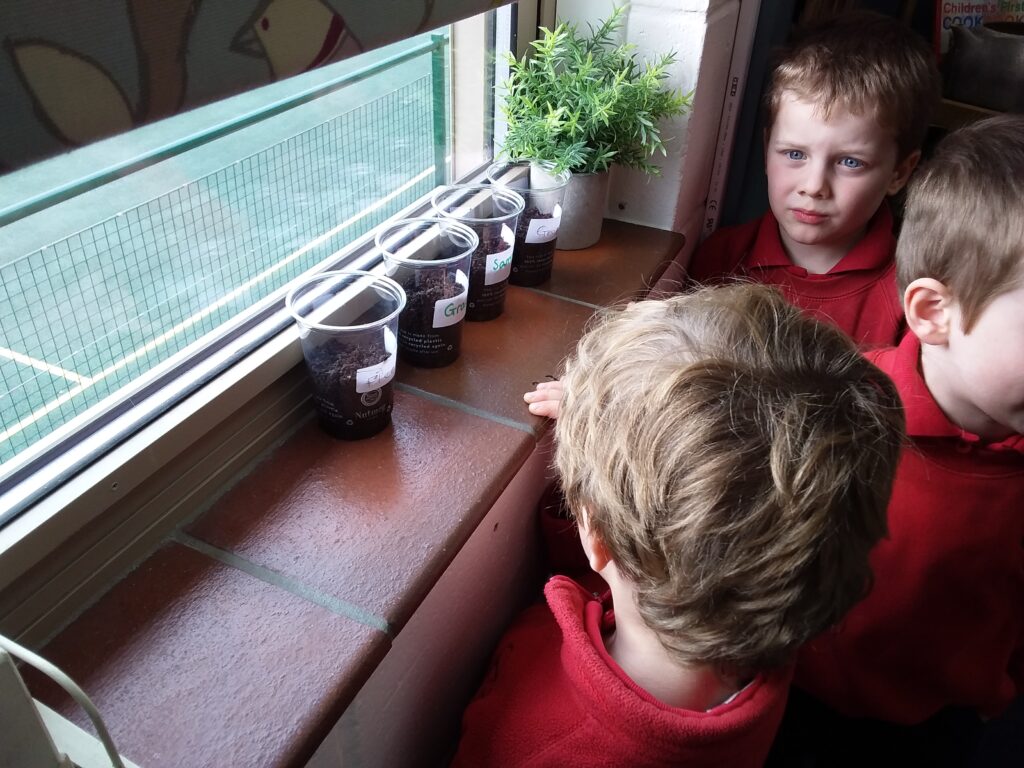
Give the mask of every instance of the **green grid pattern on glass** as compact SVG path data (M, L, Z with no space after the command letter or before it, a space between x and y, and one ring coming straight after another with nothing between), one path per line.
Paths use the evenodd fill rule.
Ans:
M0 463L11 457L269 295L434 188L434 109L432 83L428 75L246 158L0 268ZM386 197L384 205L367 209Z

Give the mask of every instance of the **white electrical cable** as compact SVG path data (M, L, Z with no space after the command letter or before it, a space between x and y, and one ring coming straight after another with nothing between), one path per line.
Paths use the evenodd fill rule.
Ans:
M61 670L45 659L0 634L0 646L13 656L32 666L62 687L82 708L90 718L114 768L125 768L120 756L98 711L89 698L76 683Z

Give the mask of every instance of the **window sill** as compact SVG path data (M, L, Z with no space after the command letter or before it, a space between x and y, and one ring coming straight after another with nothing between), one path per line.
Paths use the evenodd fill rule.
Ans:
M643 293L683 244L681 235L608 220L601 243L588 250L558 252L553 280L539 289L510 288L504 314L495 321L465 325L462 356L453 366L435 370L399 366L393 426L371 439L349 444L325 437L312 422L305 425L207 511L183 528L40 651L68 673L92 696L122 753L142 766L303 765L355 697L482 520L532 456L548 422L529 415L520 397L536 379L556 374L561 360L573 347L594 307ZM34 695L80 725L86 724L58 690L29 675Z

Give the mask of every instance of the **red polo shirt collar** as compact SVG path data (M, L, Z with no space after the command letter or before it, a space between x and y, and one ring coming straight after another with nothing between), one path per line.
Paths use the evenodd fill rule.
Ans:
M892 260L893 219L887 203L883 201L881 206L869 222L865 235L851 249L829 272L822 275L812 275L802 268L793 264L787 255L780 236L778 222L770 211L762 220L748 262L749 268L765 268L782 267L801 277L826 277L848 272L880 269Z
M981 437L965 430L950 421L940 408L929 390L921 372L920 364L921 342L912 332L907 332L895 350L881 350L879 358L887 352L893 354L892 365L886 365L879 359L880 366L888 373L896 385L904 405L907 435L912 438L919 437L954 438L992 450L1024 452L1024 435L1012 435L997 443L985 443Z

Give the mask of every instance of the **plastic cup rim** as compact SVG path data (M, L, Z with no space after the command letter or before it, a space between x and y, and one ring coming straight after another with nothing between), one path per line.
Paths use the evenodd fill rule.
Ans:
M416 268L434 268L450 266L469 258L479 245L479 238L476 232L471 228L454 219L442 219L430 217L417 217L415 218L401 219L379 229L374 237L375 246L381 251L385 262L391 261ZM413 225L423 223L453 228L468 239L471 244L466 251L456 256L444 259L428 260L409 258L399 256L386 249L382 243L383 234L401 225Z
M289 290L285 298L286 309L300 326L313 330L331 333L348 332L359 332L387 325L399 315L406 306L407 296L401 285L390 277L363 270L351 270L342 269L320 272L310 276ZM368 277L385 288L395 298L399 300L399 306L381 319L358 325L331 325L310 322L295 311L294 304L298 291L319 280L343 276Z
M493 169L499 168L506 169L518 165L531 166L535 165L550 174L554 164L550 161L538 161L522 159L505 162L499 161L488 166L485 172L486 177L493 185L505 188L508 185L496 180L492 174ZM564 180L553 186L539 188L535 189L531 188L524 190L531 193L542 193L556 191L565 187L570 183L572 176L572 171L566 170L556 176Z
M452 220L458 222L489 223L506 221L520 215L525 209L525 198L515 190L507 186L494 184L458 184L442 186L431 195L431 206L436 212L447 220ZM512 201L519 207L513 212L492 217L475 218L456 215L440 209L437 202L439 197L443 194L460 190L487 190L499 195L510 196Z

